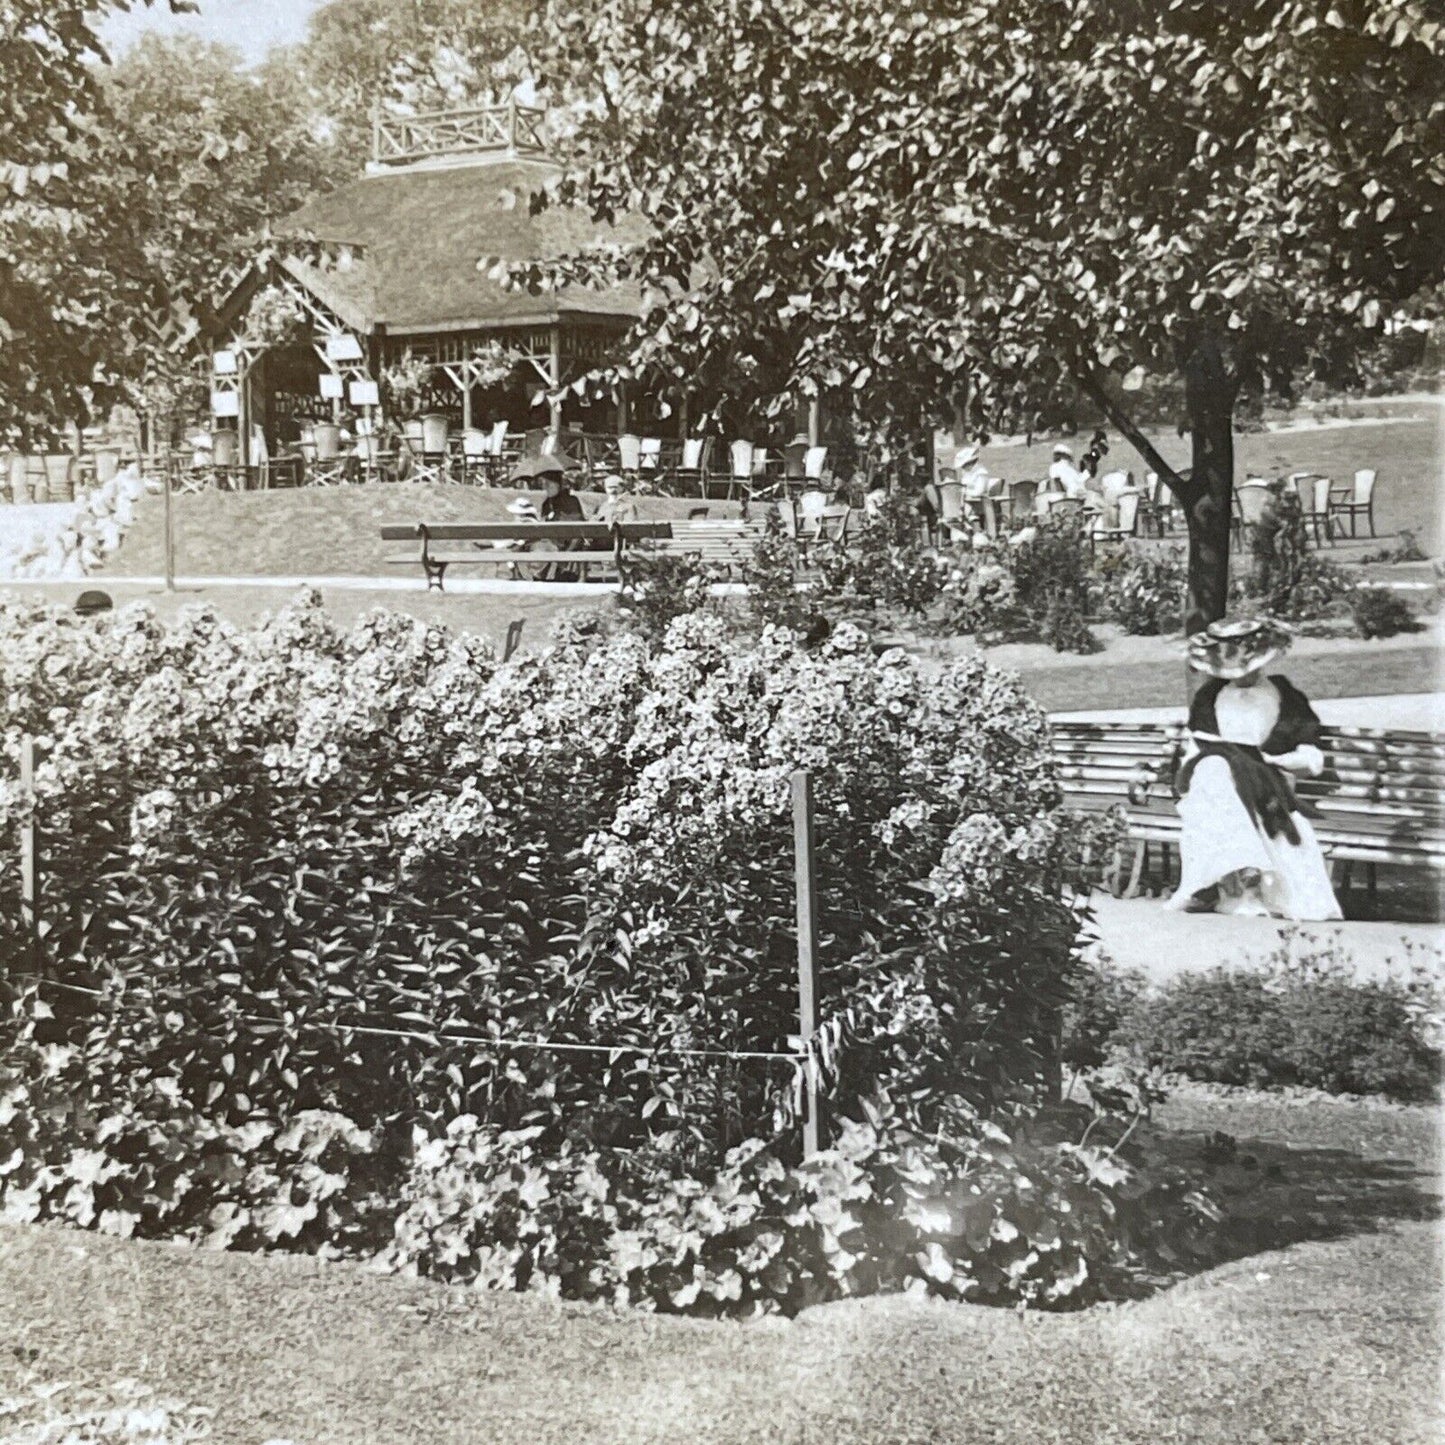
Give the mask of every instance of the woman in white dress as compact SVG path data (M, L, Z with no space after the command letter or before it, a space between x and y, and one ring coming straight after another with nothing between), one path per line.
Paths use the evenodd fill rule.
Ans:
M1174 909L1315 920L1342 918L1323 856L1308 819L1299 811L1288 775L1319 775L1325 762L1317 743L1320 723L1304 695L1281 674L1264 675L1264 668L1288 650L1290 634L1280 625L1265 619L1214 623L1190 639L1189 665L1211 678L1198 691L1190 708L1188 749L1176 783L1181 821L1181 885L1166 906Z

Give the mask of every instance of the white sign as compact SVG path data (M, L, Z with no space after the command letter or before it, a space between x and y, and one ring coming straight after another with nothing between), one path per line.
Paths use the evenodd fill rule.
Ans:
M349 390L350 403L355 406L375 406L379 404L379 395L378 384L371 380L352 380Z
M211 394L211 407L212 415L218 418L233 418L239 416L239 393L233 390L213 390Z
M213 374L220 376L236 375L238 367L237 360L235 352L229 349L216 351L213 355Z
M363 360L363 353L357 338L349 333L339 333L327 337L325 348L328 360L332 361L349 362Z
M343 378L335 373L321 373L319 380L320 397L327 399L340 399L343 395Z

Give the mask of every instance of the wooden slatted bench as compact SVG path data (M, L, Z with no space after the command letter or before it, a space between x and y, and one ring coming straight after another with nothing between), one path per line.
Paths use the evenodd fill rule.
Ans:
M615 569L625 548L645 540L668 540L673 525L666 522L629 522L614 526L598 522L562 522L415 523L383 525L380 530L384 543L406 543L406 548L386 557L387 565L422 566L430 590L443 591L446 570L453 565L507 566L521 563L529 567L556 564L586 568L601 566ZM515 544L528 543L526 551Z
M1336 865L1336 887L1348 888L1354 864L1364 864L1370 893L1375 893L1377 864L1385 863L1445 871L1445 734L1326 726L1318 742L1326 761L1320 777L1295 779L1296 794L1326 856ZM1170 876L1170 850L1177 847L1180 829L1173 788L1188 732L1182 725L1132 723L1054 723L1053 745L1068 806L1085 811L1123 807L1134 855L1117 872L1115 889L1133 897L1147 877L1153 845L1159 846L1165 887Z
M670 537L654 545L654 552L697 556L703 563L736 574L751 563L757 542L766 533L766 524L761 519L734 519L675 519L670 525Z

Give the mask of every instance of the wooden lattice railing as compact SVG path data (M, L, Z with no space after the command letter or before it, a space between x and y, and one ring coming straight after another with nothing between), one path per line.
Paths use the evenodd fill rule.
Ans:
M400 165L442 156L494 152L539 154L545 152L545 110L512 103L507 105L431 112L413 116L377 116L373 130L373 160L380 165Z

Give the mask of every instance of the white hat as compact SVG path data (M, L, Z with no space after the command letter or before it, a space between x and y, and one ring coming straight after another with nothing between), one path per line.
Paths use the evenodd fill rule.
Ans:
M955 461L958 466L970 465L978 462L980 455L980 448L976 445L970 445L958 453Z
M507 505L506 509L511 515L533 517L537 515L537 505L530 497L522 496L515 499Z
M1053 449L1053 456L1057 457L1062 456L1072 459L1073 455L1071 447L1067 444L1062 442L1055 445Z

